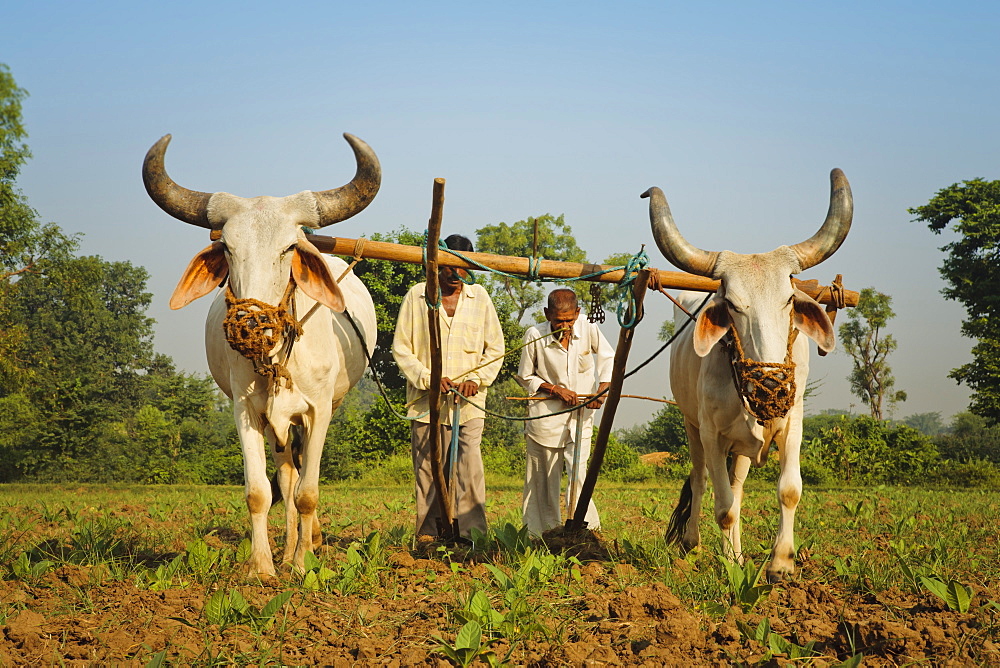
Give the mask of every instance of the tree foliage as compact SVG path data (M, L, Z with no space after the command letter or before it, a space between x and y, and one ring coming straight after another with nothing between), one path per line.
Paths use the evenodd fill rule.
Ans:
M38 479L107 482L238 482L242 477L231 412L208 379L177 373L169 359L153 351L152 320L145 315L152 296L146 291L146 271L127 262L110 262L97 257L74 257L75 238L66 236L56 224L43 225L18 189L15 181L29 154L20 106L27 93L17 86L8 68L0 63L0 482Z
M917 221L924 222L936 235L949 228L959 236L941 248L947 255L939 270L948 286L941 291L945 296L962 304L966 311L966 318L962 325L962 334L977 341L972 350L973 361L951 371L950 377L972 389L970 410L995 424L1000 423L1000 182L975 179L952 185L939 191L926 205L909 209Z
M27 272L43 274L51 262L68 256L76 244L76 239L65 236L57 225L39 223L37 214L29 205L17 187L16 180L22 167L31 155L26 142L27 133L22 121L22 102L28 93L18 86L7 66L0 62L0 387L10 388L28 382L31 376L30 368L16 354L28 335L23 325L12 319L7 311L7 305L13 293L17 291L16 282Z
M676 406L668 404L658 411L648 423L619 431L619 439L632 447L641 454L657 452L669 452L681 454L686 454L688 450L687 437L683 415Z
M27 133L22 121L22 102L29 94L18 86L8 67L0 62L0 299L4 295L12 279L26 271L43 271L43 260L54 255L64 254L75 248L75 239L66 237L58 226L40 224L36 213L16 186L16 180L22 167L32 155L26 143Z
M354 272L363 282L371 294L375 304L378 332L375 350L372 357L372 370L387 388L397 389L405 387L405 378L400 374L391 354L391 347L398 313L404 297L413 285L425 280L425 271L422 265L370 259L365 259L354 266ZM424 245L423 234L402 227L388 234L374 233L370 238L374 241L420 246ZM343 258L349 262L352 258Z
M545 259L572 262L586 262L586 254L579 247L563 215L556 217L546 214L541 216L518 221L512 224L501 222L495 225L489 225L477 230L477 249L482 252L521 257L531 256L533 247L537 250L537 257ZM548 292L540 284L490 274L483 279L483 284L489 290L498 310L507 313L516 323L520 323L525 315L542 304ZM538 244L534 246L534 225L537 221L538 228ZM535 313L536 322L542 320L540 314Z
M963 462L970 462L980 460L1000 465L1000 425L991 425L982 417L969 412L963 412L954 416L948 432L937 436L935 441L943 457Z
M895 338L883 331L889 321L895 315L891 307L891 297L867 287L861 292L858 306L848 313L848 322L842 324L839 330L840 338L845 350L853 359L852 371L848 377L852 391L869 408L871 416L878 420L883 419L885 410L891 410L895 404L906 399L906 392L895 389L895 380L887 357L898 347Z

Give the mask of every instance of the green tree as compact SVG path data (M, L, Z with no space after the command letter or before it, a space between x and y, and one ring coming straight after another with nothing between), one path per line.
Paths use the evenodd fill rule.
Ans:
M618 435L621 440L631 446L641 454L656 452L670 452L680 454L686 454L688 450L687 435L683 415L675 405L666 405L656 413L651 421L643 425L620 431Z
M23 360L17 357L16 351L25 341L29 334L20 323L14 321L5 308L12 293L16 291L19 278L26 273L43 273L51 260L67 257L76 245L76 239L67 237L55 224L41 225L39 218L15 184L20 169L32 155L25 141L27 134L22 121L22 102L27 96L27 92L18 86L8 67L0 62L0 396L5 388L8 393L27 382L31 375Z
M936 436L944 432L947 429L942 421L940 412L928 412L926 413L913 414L902 419L900 422L915 429L928 436Z
M105 434L106 424L120 418L139 406L142 386L146 373L154 367L157 359L152 346L152 320L145 315L152 296L145 289L146 271L127 262L107 262L91 255L51 264L44 275L32 272L22 274L4 305L8 317L31 334L15 350L18 359L32 372L32 382L16 391L30 400L41 420L30 451L24 453L19 465L24 473L49 469L70 472L91 452Z
M389 261L366 259L354 266L354 272L363 282L371 294L375 304L378 332L375 351L372 356L372 370L387 388L400 389L405 387L405 380L398 370L391 353L391 347L400 306L406 294L413 285L425 280L425 271L422 265ZM423 234L404 228L400 228L388 234L373 233L370 240L416 246L423 246Z
M906 425L897 425L867 416L829 415L813 416L804 420L802 447L803 477L818 482L835 480L849 484L920 484L939 463L939 454L931 438ZM777 458L773 456L767 467L775 477L778 471Z
M43 224L16 186L16 177L30 155L20 112L27 92L17 86L8 68L0 63L0 481L46 477L79 481L239 482L242 477L231 408L220 396L210 379L177 373L170 359L153 351L152 320L145 315L152 296L146 291L146 271L127 262L109 262L97 257L74 257L76 237L67 237L56 224Z
M556 217L546 214L535 218L523 220L510 224L503 222L478 229L476 247L478 251L502 255L524 257L531 256L534 244L534 222L538 225L537 257L545 259L572 262L586 262L586 254L577 244L571 228L564 220L563 214ZM540 305L548 292L538 283L490 274L483 279L483 284L489 290L498 310L507 313L516 323L520 323L525 314ZM541 315L536 314L537 321Z
M977 460L985 460L995 464L1000 463L1000 425L991 425L982 417L966 411L953 416L948 433L937 436L935 441L943 457L965 462Z
M947 255L939 271L948 286L941 291L946 297L962 304L966 311L966 318L962 325L962 334L976 341L972 349L973 361L953 370L948 376L972 388L970 411L996 424L1000 423L1000 182L975 179L952 185L939 191L926 205L908 209L917 216L914 221L924 222L936 235L950 227L959 237L940 248Z
M882 421L885 410L891 410L895 404L906 399L906 392L894 389L895 380L887 357L898 347L894 337L883 332L888 321L895 315L891 307L891 297L870 288L865 288L861 292L858 306L848 313L848 322L841 325L839 332L841 341L846 351L853 359L852 371L848 377L852 392L868 406L872 417Z

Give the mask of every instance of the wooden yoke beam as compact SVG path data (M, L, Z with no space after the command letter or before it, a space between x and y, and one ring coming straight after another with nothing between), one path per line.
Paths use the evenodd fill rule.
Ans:
M420 247L384 242L365 240L363 253L366 258L419 264L423 264L423 251ZM805 281L792 279L796 287L820 303L839 307L854 307L858 304L859 292L821 285L815 280ZM537 275L546 278L578 278L597 272L612 269L610 265L585 264L542 259L539 264ZM714 292L719 288L719 281L682 272L649 269L658 274L661 287L670 289ZM492 269L527 277L530 272L531 258L507 256L470 252L462 254ZM308 235L308 239L322 252L350 257L355 254L357 240L319 235ZM441 252L438 258L438 265L477 270L477 266L447 252ZM624 275L624 270L619 269L605 274L584 279L596 282L619 283Z

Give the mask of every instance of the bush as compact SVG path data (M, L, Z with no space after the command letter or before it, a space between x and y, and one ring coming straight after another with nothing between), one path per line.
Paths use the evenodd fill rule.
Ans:
M971 413L958 413L953 419L950 429L950 433L939 436L934 440L943 458L963 461L985 460L995 464L1000 462L1000 425L989 426L983 418Z
M640 471L649 469L640 464L638 454L634 448L620 441L612 433L609 437L602 464L602 475L608 479L620 482L631 482L635 481L633 477ZM596 442L597 431L595 427L592 442Z
M1000 469L992 462L981 460L960 461L950 460L943 461L929 473L925 480L926 484L945 487L1000 489Z
M413 483L414 477L412 459L409 454L395 454L372 465L357 476L360 483L374 487Z
M616 431L616 436L639 453L643 454L664 451L676 453L685 453L689 450L683 416L678 408L673 405L667 405L657 412L649 423Z

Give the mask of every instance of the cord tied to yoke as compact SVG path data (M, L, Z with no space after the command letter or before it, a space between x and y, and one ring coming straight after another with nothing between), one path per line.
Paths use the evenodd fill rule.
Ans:
M280 342L284 342L287 360L294 342L302 333L302 328L295 315L294 296L295 283L290 280L279 305L274 306L253 298L237 299L232 291L231 286L227 285L225 298L227 306L227 312L223 323L226 339L231 348L252 362L257 373L262 376L284 382L286 388L292 389L292 378L284 364L272 360L270 353Z
M746 358L740 338L735 326L731 327L729 333L722 343L729 355L731 369L736 390L748 412L757 419L758 423L765 426L772 420L784 417L794 404L796 391L795 374L795 364L792 358L794 344L798 331L794 326L794 310L790 316L789 332L784 363L759 362Z

